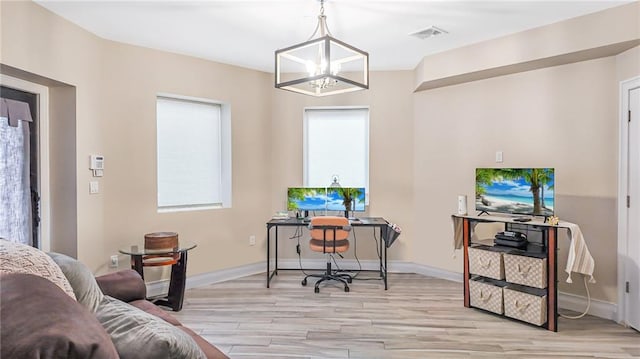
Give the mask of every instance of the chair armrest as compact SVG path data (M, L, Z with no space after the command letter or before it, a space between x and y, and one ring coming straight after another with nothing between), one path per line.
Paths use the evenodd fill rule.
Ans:
M309 224L308 227L309 230L318 229L325 229L334 230L332 229L338 230L351 231L353 226L349 225L342 226L330 225L315 225Z
M126 302L130 302L134 300L146 299L146 286L143 279L141 277L135 270L127 269L96 277L97 282L104 294Z

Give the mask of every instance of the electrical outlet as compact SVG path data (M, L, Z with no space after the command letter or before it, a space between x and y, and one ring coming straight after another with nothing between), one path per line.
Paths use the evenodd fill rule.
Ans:
M110 258L110 267L113 268L117 268L119 264L118 261L118 255L112 255Z
M256 243L256 239L255 235L251 235L249 238L249 244L250 246L254 246Z

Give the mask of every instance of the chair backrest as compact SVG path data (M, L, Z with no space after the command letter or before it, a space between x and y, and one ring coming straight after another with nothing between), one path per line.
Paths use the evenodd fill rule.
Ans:
M152 233L144 234L145 244L145 249L155 250L153 249L162 250L169 250L174 249L178 247L178 234L174 232L156 232Z
M334 228L335 230L335 240L344 240L348 238L350 228L348 219L344 217L334 216L321 216L317 217L313 217L310 222L310 230L311 238L318 240L334 240Z
M149 233L144 235L145 240L144 244L145 250L170 251L175 250L179 247L178 234L174 232L155 232L153 233ZM151 254L143 256L143 266L163 266L176 264L180 257L180 253L169 253L165 254Z

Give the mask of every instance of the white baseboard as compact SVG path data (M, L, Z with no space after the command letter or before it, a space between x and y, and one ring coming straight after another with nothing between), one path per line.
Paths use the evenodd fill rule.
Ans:
M226 269L190 276L188 276L185 286L187 289L204 286L211 284L217 283L266 272L266 266L265 262L262 262ZM147 283L147 295L151 297L163 294L168 292L169 284L169 280L167 279Z
M436 278L448 280L461 283L463 280L463 274L433 267L425 265L413 263L408 263L408 267L410 268L409 273L421 274L426 276L430 276Z
M259 262L250 264L187 277L186 284L187 289L235 279L243 277L266 272L266 262ZM413 273L456 282L463 282L463 274L415 263L403 261L388 261L388 272L395 273ZM558 292L558 308L571 310L580 313L584 312L587 305L587 298L570 293ZM591 299L591 304L588 314L602 318L616 321L617 309L617 304L599 300ZM156 296L168 291L169 283L168 279L147 283L148 296ZM302 264L305 269L322 270L326 269L326 260L322 259L303 259ZM280 269L300 269L300 264L297 259L282 259L277 262ZM361 260L360 264L363 270L371 270L375 271L379 269L379 260ZM340 268L346 270L358 270L360 267L356 261L340 259ZM272 271L274 262L272 260L271 265ZM391 289L394 284L389 282Z
M558 294L558 307L560 308L574 311L581 315L584 312L588 304L587 298L585 297L570 293L560 292ZM594 316L615 321L617 320L617 304L591 298L591 303L588 314ZM567 315L575 316L576 314L571 313Z

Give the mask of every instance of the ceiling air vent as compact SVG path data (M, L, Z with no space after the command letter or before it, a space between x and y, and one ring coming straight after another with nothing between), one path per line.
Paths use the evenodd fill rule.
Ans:
M420 39L424 39L437 36L444 34L447 34L448 32L435 26L430 27L410 34L408 35L416 37Z

